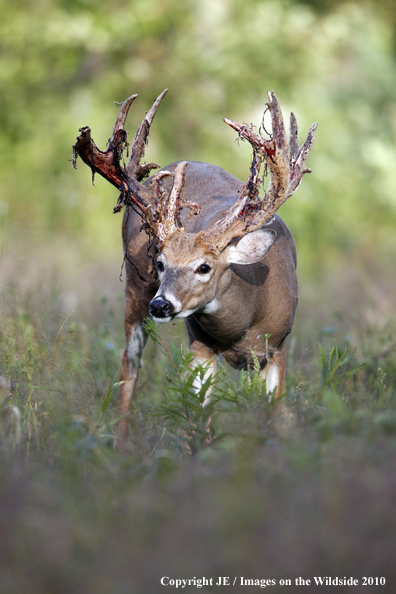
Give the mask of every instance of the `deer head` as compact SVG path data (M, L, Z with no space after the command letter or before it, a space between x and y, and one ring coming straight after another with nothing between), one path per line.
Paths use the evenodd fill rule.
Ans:
M298 188L304 174L311 171L304 164L314 141L317 124L311 125L305 142L299 147L297 123L293 113L290 117L290 133L288 143L282 113L274 92L268 92L268 107L272 123L272 136L266 139L249 127L224 119L224 121L238 132L240 138L249 142L253 149L253 158L247 183L242 186L237 201L214 225L195 234L184 231L180 213L184 207L190 208L190 216L199 215L200 207L195 203L184 199L185 171L189 164L185 161L179 163L173 173L164 170L152 176L146 184L140 183L158 164L141 165L150 127L158 107L167 89L156 100L137 131L127 165L122 162L123 152L128 149L127 136L124 127L129 108L137 95L131 96L122 104L106 151L100 151L93 142L89 127L82 128L73 149L73 166L78 155L95 172L99 173L119 189L120 196L114 211L118 212L126 205L139 210L144 228L152 239L160 288L149 306L152 317L167 321L176 317L187 317L198 310L208 314L216 309L216 300L220 292L225 290L229 281L228 271L231 264L247 265L260 261L274 242L276 234L274 230L267 228L277 210ZM271 174L269 186L263 197L259 196L260 185L264 182L260 175L263 161ZM165 178L173 178L169 191L165 189Z

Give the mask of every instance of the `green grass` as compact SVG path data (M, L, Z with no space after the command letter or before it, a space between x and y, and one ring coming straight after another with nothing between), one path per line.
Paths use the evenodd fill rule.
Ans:
M1 432L0 437L0 592L118 594L162 591L161 577L181 578L225 576L275 580L319 576L385 576L388 585L362 591L395 592L396 406L395 390L396 358L391 319L382 329L370 324L339 323L341 313L328 313L328 325L315 335L308 327L312 320L301 317L289 343L288 377L280 415L276 413L255 370L238 374L222 367L212 383L211 405L201 408L208 385L195 397L191 386L196 375L204 376L205 368L189 369L190 357L181 337L182 327L155 329L153 324L139 383L139 396L130 415L129 453L123 457L113 450L118 414L118 379L123 341L121 300L98 297L90 303L90 314L84 317L81 309L65 314L54 289L23 290L14 286L2 292L0 315ZM270 587L273 592L286 590L279 585ZM252 591L253 587L240 588L233 591ZM201 591L217 591L209 585Z

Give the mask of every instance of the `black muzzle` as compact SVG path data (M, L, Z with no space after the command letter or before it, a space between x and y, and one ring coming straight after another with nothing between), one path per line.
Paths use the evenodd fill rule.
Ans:
M149 311L150 315L156 318L165 318L171 315L174 310L174 307L172 303L165 299L161 295L152 300L149 304Z

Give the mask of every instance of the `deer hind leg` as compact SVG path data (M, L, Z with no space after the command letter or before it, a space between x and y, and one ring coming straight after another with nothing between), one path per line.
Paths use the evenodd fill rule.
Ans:
M120 442L125 442L128 434L128 419L125 415L129 414L134 395L136 383L138 379L138 373L141 366L141 358L147 339L147 335L143 327L142 322L138 322L126 329L127 341L127 345L122 357L122 369L119 381L123 382L120 386L120 418L118 433Z
M281 346L271 355L262 373L266 381L266 391L268 395L272 394L275 390L275 400L277 400L281 397L283 389L285 375L286 361L286 353L285 342L283 342Z

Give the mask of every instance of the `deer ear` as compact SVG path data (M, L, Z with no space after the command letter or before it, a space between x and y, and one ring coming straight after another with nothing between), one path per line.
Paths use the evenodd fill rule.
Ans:
M267 252L275 240L276 233L273 229L262 230L262 229L243 236L236 244L232 243L227 246L227 256L228 264L238 264L243 265L252 264L259 261Z

